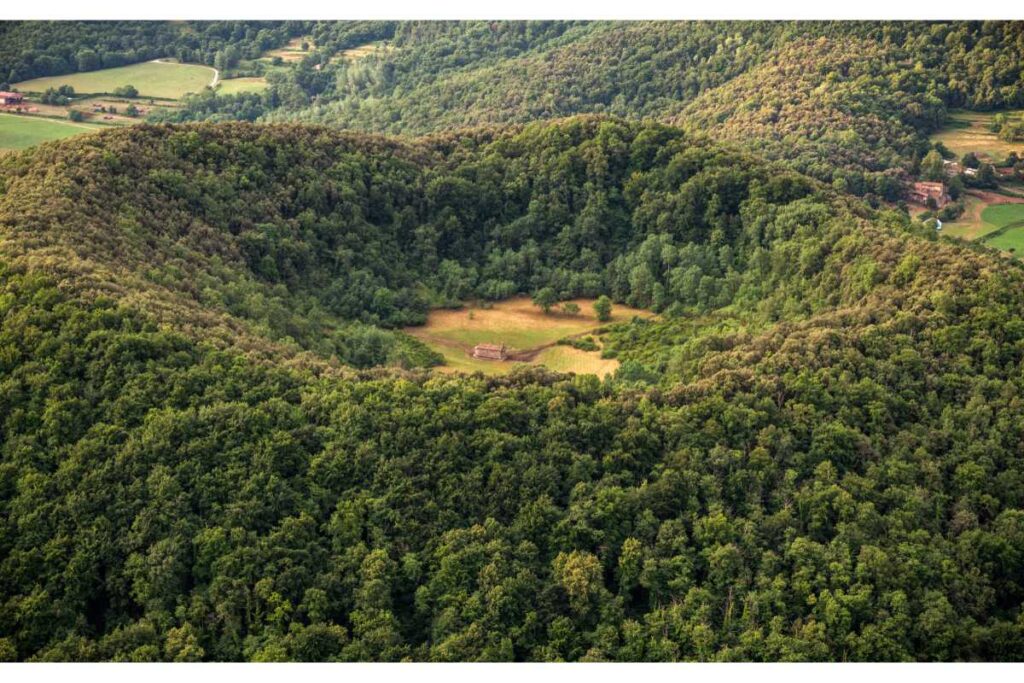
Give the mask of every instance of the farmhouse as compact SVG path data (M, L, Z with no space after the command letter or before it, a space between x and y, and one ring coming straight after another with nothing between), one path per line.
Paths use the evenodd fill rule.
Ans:
M22 93L0 91L0 104L5 105L19 105L23 103L24 97Z
M933 199L937 207L941 208L950 202L950 198L943 183L939 182L925 182L915 182L908 191L908 198L912 201L923 205L928 203L928 199Z
M507 360L507 350L504 344L497 345L493 344L479 344L474 347L473 353L473 357L482 359Z

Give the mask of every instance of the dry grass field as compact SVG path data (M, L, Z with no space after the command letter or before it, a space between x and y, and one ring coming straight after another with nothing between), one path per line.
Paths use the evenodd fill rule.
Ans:
M283 47L268 51L262 56L266 58L280 57L284 62L296 62L300 61L306 56L312 52L315 47L314 43L311 37L298 37L292 39ZM302 50L302 43L307 43L308 49Z
M345 50L341 53L343 57L349 60L356 60L378 52L386 52L396 49L392 46L384 43L370 43Z
M988 161L1002 161L1010 151L1024 152L1024 143L1009 143L999 139L997 135L988 129L993 113L954 110L950 112L950 119L947 126L930 137L933 142L940 141L959 157L969 152L974 152L982 159ZM1013 117L1020 112L1009 112Z
M573 301L582 309L578 315L566 315L557 306L546 315L525 296L493 304L492 308L469 307L458 310L439 310L431 312L426 325L405 329L408 333L420 339L445 357L445 370L469 372L479 371L489 374L505 373L522 363L546 366L556 371L594 374L603 376L614 371L619 366L615 359L601 359L599 351L589 352L554 344L561 339L587 333L601 326L593 312L593 299L577 299ZM497 361L472 358L472 348L479 343L506 344L513 356L524 360ZM651 317L653 313L615 304L609 324L628 321L635 316Z

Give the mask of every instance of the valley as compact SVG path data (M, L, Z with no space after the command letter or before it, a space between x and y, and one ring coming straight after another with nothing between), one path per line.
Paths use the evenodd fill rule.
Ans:
M651 316L650 312L622 306L615 306L610 320L603 323L598 321L593 309L594 299L579 298L557 304L549 313L542 312L529 298L521 297L488 304L484 307L470 305L463 309L431 311L424 326L407 328L406 332L419 339L444 356L445 362L442 368L457 371L496 374L510 372L520 365L542 365L556 371L593 374L603 377L614 372L618 365L616 360L602 357L599 350L583 350L557 342L577 337L591 336L600 341L600 329L616 323L627 322L635 316L643 318ZM508 345L509 360L486 360L473 357L473 347L480 343ZM561 307L568 302L580 308L578 313L561 313Z
M0 45L0 265L0 660L29 662L1024 662L1024 169L1015 142L1024 109L1024 23L1009 21L186 21L9 22Z

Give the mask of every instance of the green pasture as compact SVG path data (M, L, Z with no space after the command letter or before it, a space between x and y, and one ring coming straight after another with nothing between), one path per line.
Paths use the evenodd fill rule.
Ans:
M33 79L14 84L22 92L37 93L64 85L70 85L77 93L92 94L113 92L116 88L127 85L133 85L142 97L177 99L190 92L197 92L211 84L215 71L210 67L201 65L151 61L122 67Z
M100 126L64 121L33 116L0 113L0 151L7 151L24 149L43 142L64 138L100 129Z

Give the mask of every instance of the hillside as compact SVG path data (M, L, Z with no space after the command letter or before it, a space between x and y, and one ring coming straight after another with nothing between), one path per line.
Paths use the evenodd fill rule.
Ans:
M150 85L143 92L194 93L182 105L147 108L145 116L153 122L221 121L304 122L366 132L417 135L556 118L587 113L666 122L734 143L868 200L895 202L931 147L930 136L942 127L950 108L984 111L1024 108L1024 31L1020 22L690 22L466 21L462 22L324 21L316 22L120 22L74 23L16 22L4 27L0 64L11 65L8 84L76 82L76 70L89 93L115 74L110 68L163 56L218 68L223 85L217 90ZM93 123L131 124L135 120L107 113ZM82 116L93 117L94 107L78 104ZM25 82L29 76L52 76Z
M0 159L0 655L22 660L1023 660L1024 656L1024 373L1024 271L990 252L941 241L897 212L876 212L796 173L666 126L597 118L579 119L412 139L391 139L313 127L234 124L124 129L46 145ZM550 285L562 298L600 293L663 315L616 326L609 337L623 366L608 380L534 370L491 378L384 367L361 371L341 365L416 365L417 346L389 327L419 322L429 306L533 292Z
M863 196L894 200L898 197L898 178L912 171L929 149L928 136L941 125L950 106L984 110L1024 107L1024 29L1020 22L490 22L402 22L347 34L347 25L320 24L325 46L293 69L274 75L268 92L231 98L200 94L182 110L160 114L161 120L225 120L302 121L373 132L421 134L481 125L523 122L587 113L667 121L744 144L753 151L790 162L794 168ZM388 42L389 48L355 61L342 58L343 51L371 37Z

